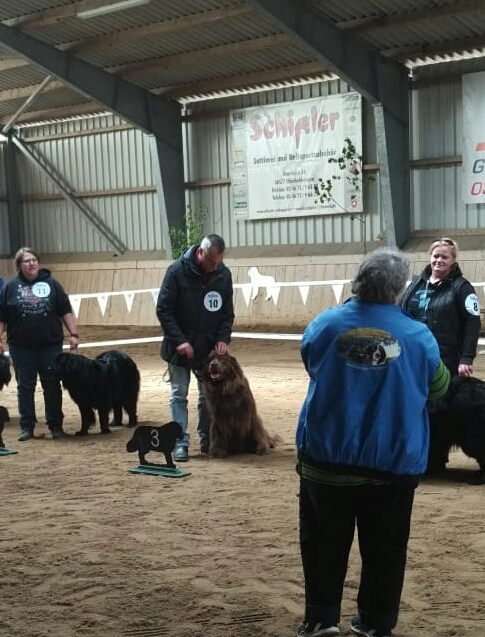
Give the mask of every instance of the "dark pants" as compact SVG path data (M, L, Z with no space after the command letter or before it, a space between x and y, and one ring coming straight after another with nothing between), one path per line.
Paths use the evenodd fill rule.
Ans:
M62 428L63 419L62 404L62 392L60 383L54 376L52 366L54 360L58 354L62 352L62 343L42 348L26 349L13 344L9 344L9 350L16 376L20 430L33 430L36 423L35 402L34 398L37 381L38 375L43 389L45 408L45 418L47 426L52 430Z
M390 632L397 622L405 569L407 548L415 487L407 485L328 486L301 479L300 484L300 544L305 583L305 621L317 621L327 625L335 625L339 623L344 582L356 523L362 564L357 601L360 618L368 627L380 630L386 633Z

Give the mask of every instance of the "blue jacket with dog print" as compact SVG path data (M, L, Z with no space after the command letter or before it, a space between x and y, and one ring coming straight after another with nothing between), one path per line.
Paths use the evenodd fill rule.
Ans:
M301 356L310 379L307 395L300 414L296 436L297 449L304 462L332 473L365 476L386 481L396 481L423 474L426 468L429 445L429 427L426 406L429 391L438 370L442 368L448 377L440 393L445 394L449 380L449 373L441 363L438 345L427 326L416 321L397 305L367 303L352 297L343 305L325 310L309 324L304 333L301 346Z

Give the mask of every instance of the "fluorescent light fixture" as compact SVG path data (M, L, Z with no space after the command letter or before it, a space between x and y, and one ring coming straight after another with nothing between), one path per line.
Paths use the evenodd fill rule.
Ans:
M149 3L151 0L119 0L110 4L111 3L96 4L91 1L87 0L80 3L79 8L77 13L77 17L84 19L92 18L123 10L140 6Z

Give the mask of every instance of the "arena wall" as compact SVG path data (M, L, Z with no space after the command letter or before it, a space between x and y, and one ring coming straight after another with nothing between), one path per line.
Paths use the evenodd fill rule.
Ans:
M354 255L249 257L226 258L226 263L233 273L235 315L235 331L241 331L299 333L319 312L344 300L350 295L350 282L363 254ZM64 260L43 261L69 293L78 317L79 326L122 326L159 327L155 312L156 299L161 281L170 261L159 259L108 258L94 262L82 259L76 255ZM475 285L483 311L485 307L485 270L484 253L480 251L461 251L459 262L466 277ZM419 273L428 262L427 241L423 251L408 252L413 272ZM4 277L13 275L12 260L2 260L0 270ZM249 275L251 269L253 280Z

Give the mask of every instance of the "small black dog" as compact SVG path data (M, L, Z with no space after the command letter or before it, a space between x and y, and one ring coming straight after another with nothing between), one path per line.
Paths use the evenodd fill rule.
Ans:
M175 467L173 460L172 455L177 439L182 439L184 435L182 427L176 422L172 421L160 426L150 426L144 425L138 426L134 432L132 437L127 443L126 448L127 452L133 452L138 451L140 464L153 466L153 463L146 461L145 456L150 451L156 451L161 453L165 456L166 462L166 467L171 468ZM158 467L164 465L154 465Z
M428 461L427 473L431 475L443 472L446 466L449 451L455 447L461 448L464 453L478 462L480 469L469 482L476 484L485 484L485 382L477 378L455 376L446 395L442 398L428 404L430 427L430 447Z
M5 423L10 421L9 414L8 410L4 407L0 405L0 448L5 448L5 445L3 441L2 435Z
M10 363L10 359L4 353L0 357L0 391L4 386L8 385L11 379Z
M123 352L115 350L109 350L92 359L78 354L63 352L57 356L53 365L54 374L60 380L74 402L78 405L81 416L81 428L75 435L87 435L90 425L95 423L95 415L94 410L98 410L101 433L110 433L109 425L118 426L122 424L123 409L127 412L129 420L128 427L135 427L137 423L137 404L140 386L140 373L133 359ZM113 409L113 421L109 424L109 413Z

